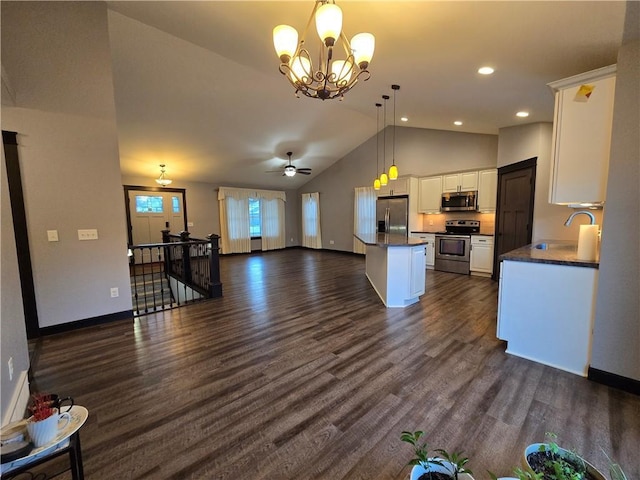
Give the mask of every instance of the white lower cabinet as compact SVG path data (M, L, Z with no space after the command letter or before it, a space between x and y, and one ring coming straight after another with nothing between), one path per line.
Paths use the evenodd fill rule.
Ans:
M435 264L435 234L417 233L412 233L411 237L423 239L427 242L425 245L425 265L426 269L433 269Z
M471 238L470 265L470 271L473 273L478 273L491 275L493 271L494 238L492 236L478 235L472 235Z

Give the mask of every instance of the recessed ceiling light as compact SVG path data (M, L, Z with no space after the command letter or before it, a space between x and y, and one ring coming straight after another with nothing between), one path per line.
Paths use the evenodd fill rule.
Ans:
M524 118L529 116L529 112L524 111L520 111L516 113L516 115L517 117Z
M454 123L453 121L454 125L459 126L463 125L463 122L461 121L454 121Z
M483 75L489 75L495 72L493 68L488 66L485 66L478 69L478 73L482 74Z
M403 122L407 122L408 121L408 117L402 117L399 119Z

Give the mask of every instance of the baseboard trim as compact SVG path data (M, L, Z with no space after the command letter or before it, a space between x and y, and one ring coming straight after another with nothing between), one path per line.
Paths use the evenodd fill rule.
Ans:
M20 371L20 375L16 383L16 389L13 393L9 406L4 413L2 420L2 427L24 418L30 396L28 376L27 370Z
M133 310L127 310L110 314L90 318L71 322L47 327L40 328L39 332L41 336L53 335L83 328L126 319L130 319L133 320Z
M595 382L622 390L636 395L640 395L640 381L601 370L589 367L588 372L588 379Z

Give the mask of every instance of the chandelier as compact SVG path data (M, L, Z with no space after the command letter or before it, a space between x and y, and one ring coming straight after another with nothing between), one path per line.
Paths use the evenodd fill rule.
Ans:
M342 29L342 11L333 0L316 0L313 10L300 40L296 29L288 25L279 25L273 29L273 39L276 52L281 62L279 69L295 89L295 93L298 98L300 93L309 97L324 100L338 97L342 100L344 93L348 92L361 78L364 82L371 76L367 69L374 53L375 39L371 33L358 33L349 42ZM309 28L314 18L318 35L321 41L317 62L315 66L305 43ZM334 47L341 44L347 59L334 59Z
M160 177L155 180L155 181L163 187L164 187L172 183L172 180L166 178L165 169L164 170L165 164L161 164L160 163L161 171Z

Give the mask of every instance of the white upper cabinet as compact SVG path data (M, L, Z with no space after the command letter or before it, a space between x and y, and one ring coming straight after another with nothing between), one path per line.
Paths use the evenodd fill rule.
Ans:
M592 203L601 204L605 201L614 103L616 66L613 65L548 84L555 91L555 106L552 143L552 162L550 196L549 203L565 205L577 205L583 203Z
M395 180L389 180L387 186L381 186L380 190L376 191L378 196L390 196L405 195L409 195L409 184L408 177L400 177Z
M418 213L440 213L442 192L442 176L435 176L433 177L419 178Z
M478 171L478 204L477 208L479 212L486 213L495 213L496 209L497 185L497 169L493 169L489 170Z
M478 190L478 171L472 171L470 172L466 172L444 175L442 178L442 192L445 193L457 192L472 191Z

